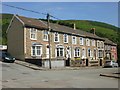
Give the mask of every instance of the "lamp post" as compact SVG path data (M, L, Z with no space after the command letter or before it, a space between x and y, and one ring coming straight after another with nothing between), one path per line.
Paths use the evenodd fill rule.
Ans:
M49 69L51 69L51 51L50 38L50 23L49 19L50 21L50 16L48 12L47 14L47 24L48 30L49 34L48 32L48 37L49 49Z

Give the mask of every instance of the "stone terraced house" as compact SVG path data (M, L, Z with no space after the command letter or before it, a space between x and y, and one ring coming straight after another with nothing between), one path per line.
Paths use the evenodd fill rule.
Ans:
M105 55L104 44L105 39L102 38L97 36L97 35L80 30L77 30L75 27L73 28L52 23L50 23L51 32L48 32L47 23L44 21L43 21L36 19L25 17L17 15L14 15L9 26L7 31L8 45L8 52L12 55L17 59L22 60L33 63L37 64L43 67L48 67L49 65L49 42L48 34L50 34L50 38L51 56L51 61L52 67L56 67L73 66L94 66L92 65L102 66L104 59Z

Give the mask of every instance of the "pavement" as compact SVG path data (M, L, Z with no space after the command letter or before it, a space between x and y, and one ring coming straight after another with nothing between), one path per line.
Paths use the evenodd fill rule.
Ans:
M87 67L57 67L59 68L55 67L52 67L52 69L47 68L35 65L36 64L33 64L26 62L18 60L15 60L15 63L29 68L36 70L76 70L85 69L89 69L90 67L90 69L94 68L92 69L97 68L95 69L99 68L103 68L99 66Z
M30 63L18 60L15 60L14 64L15 63L26 67L36 70L43 70L44 68L38 66Z
M15 63L26 67L30 68L34 70L45 70L43 71L48 70L76 70L85 69L89 69L94 68L92 69L97 68L103 68L101 67L69 67L57 68L53 68L51 69L38 66L30 63L18 60L16 60ZM120 73L100 73L100 76L109 77L116 78L120 79Z

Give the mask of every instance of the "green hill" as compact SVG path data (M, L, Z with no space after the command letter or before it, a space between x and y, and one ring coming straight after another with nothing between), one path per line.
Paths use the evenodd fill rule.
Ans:
M90 32L91 28L95 28L96 30L96 34L101 37L105 37L109 39L118 44L118 55L120 59L120 50L119 52L120 48L120 38L119 40L120 36L120 32L119 28L112 25L100 22L95 21L83 20L58 20L60 21L56 20L50 20L51 22L56 23L63 25L70 26L68 27L73 27L73 23L77 24L76 25L76 28L82 30L89 32ZM2 14L2 23L0 23L2 26L2 44L7 44L7 40L6 33L5 33L12 17L14 15L10 14ZM44 20L43 18L42 20Z

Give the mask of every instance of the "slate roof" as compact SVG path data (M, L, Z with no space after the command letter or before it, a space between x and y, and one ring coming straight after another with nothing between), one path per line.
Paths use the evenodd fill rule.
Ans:
M104 43L110 45L114 45L114 46L118 45L107 38L102 38L105 40Z
M104 41L104 39L100 37L98 37L98 36L91 33L90 33L80 30L77 29L75 30L72 28L65 26L52 23L50 23L51 31L55 31L63 33L71 34L80 36L92 38L97 39L99 39ZM24 26L27 26L34 27L42 29L43 27L43 29L47 29L47 22L32 18L30 18L22 16L17 15L18 18L24 22Z
M43 29L41 28L47 28L47 27L43 22L39 20L34 18L30 18L22 16L17 15L18 18L24 22L24 26L29 26L39 28Z

